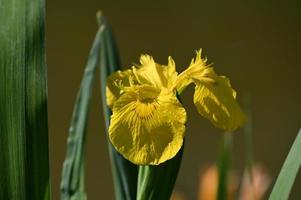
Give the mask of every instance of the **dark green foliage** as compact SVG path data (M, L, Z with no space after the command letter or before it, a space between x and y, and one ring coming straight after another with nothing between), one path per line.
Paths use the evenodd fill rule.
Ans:
M93 84L93 80L96 72L97 65L100 63L101 82L102 90L102 96L105 103L105 90L106 76L120 68L119 58L110 28L102 16L98 15L97 19L99 23L99 29L97 33L91 50L75 105L68 137L67 154L63 168L61 186L61 200L81 200L86 199L84 176L85 142L86 128L88 121L88 112ZM108 139L109 151L112 163L112 169L113 173L115 190L117 199L136 199L137 175L137 167L122 157L112 146ZM104 102L105 121L108 128L111 112Z
M11 200L45 200L50 199L49 172L48 141L47 108L47 87L45 55L44 26L44 0L0 0L0 93L0 199Z
M113 178L115 190L115 196L117 200L135 200L136 198L138 167L127 160L120 155L115 149L112 145L107 137L108 146L110 155ZM100 18L100 12L99 15L99 22L100 24L104 23L106 26L102 37L100 60L100 77L102 97L104 116L106 127L106 131L108 130L110 121L111 111L106 104L106 93L105 95L106 81L107 77L112 73L120 69L121 67L117 47L113 37L111 29L107 23L106 23L104 18Z
M183 154L183 150L184 146L182 147L175 157L157 166L139 166L139 173L138 184L137 199L139 200L169 200L171 196L177 177L181 162Z
M85 151L85 144L86 128L88 120L88 116L89 106L92 90L93 85L93 81L97 66L99 57L99 51L102 35L104 31L105 25L101 24L95 38L92 48L90 52L88 60L78 94L76 100L73 113L70 127L69 132L67 148L67 153L66 158L64 162L62 174L61 185L61 200L82 200L86 199L84 173Z

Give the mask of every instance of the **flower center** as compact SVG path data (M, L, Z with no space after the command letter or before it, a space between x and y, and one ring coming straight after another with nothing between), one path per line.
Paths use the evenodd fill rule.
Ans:
M145 102L137 101L136 110L135 110L139 118L144 119L146 120L151 118L153 116L154 112L157 108L159 105L155 98L151 100L149 99L146 100L150 102Z
M159 104L157 101L157 99L160 94L161 90L155 87L147 85L141 85L143 86L139 86L138 91L135 112L136 110L137 116L141 119L150 119L153 115L154 111L156 110L159 105Z

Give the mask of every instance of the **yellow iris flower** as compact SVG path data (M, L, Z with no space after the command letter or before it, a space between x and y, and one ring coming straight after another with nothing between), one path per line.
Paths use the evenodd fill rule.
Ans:
M208 119L216 126L226 131L233 131L244 124L245 117L238 104L235 99L237 94L231 87L229 79L223 76L218 76L214 71L212 67L206 64L206 60L201 58L201 50L199 50L189 66L185 71L178 75L175 69L175 63L170 56L167 65L161 65L155 62L151 56L143 54L140 58L140 65L131 67L132 69L121 71L117 71L108 77L106 91L108 106L112 109L112 113L109 130L109 137L114 147L127 159L136 164L143 165L157 165L166 161L174 157L180 149L183 144L183 139L185 135L186 111L180 102L177 97L189 84L194 83L195 85L194 102L199 113L204 117Z

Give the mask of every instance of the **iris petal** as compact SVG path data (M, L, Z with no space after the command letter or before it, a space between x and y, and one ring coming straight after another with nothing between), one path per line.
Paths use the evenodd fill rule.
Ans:
M227 131L233 131L244 124L245 120L245 116L236 100L236 92L231 86L229 79L223 76L219 76L214 72L213 68L206 64L206 59L201 59L201 51L202 50L198 51L195 59L193 59L189 67L183 72L179 75L176 84L177 90L180 94L182 90L186 88L189 84L194 83L195 85L194 102L196 106L199 113L204 117L210 120L217 127Z
M112 74L107 78L106 95L107 100L107 104L112 110L114 102L120 97L121 93L121 88L123 87L130 86L131 84L131 78L129 77L133 77L133 73L132 70L127 70L123 71L118 71Z
M109 136L111 141L114 146L122 155L133 163L143 165L148 164L153 165L157 165L175 156L182 146L185 128L186 116L186 111L173 93L162 91L159 93L149 88L150 86L143 85L141 86L135 86L123 94L116 102L113 109L113 114L111 117L111 124L109 130ZM143 97L148 97L141 99L141 92L144 93ZM147 91L151 94L146 95Z
M175 64L172 58L170 57L169 56L168 64L167 66L156 63L152 57L148 55L143 55L140 57L140 61L141 65L134 67L133 68L133 72L136 78L139 82L141 84L147 84L161 89L162 87L167 88L171 86L174 82L176 80L177 74L175 70Z
M194 102L196 106L199 113L204 117L210 120L217 127L227 131L233 131L244 124L245 120L245 116L235 98L236 93L231 87L229 80L225 77L215 75L214 77L210 77L214 80L214 83L203 82L196 84L194 96Z

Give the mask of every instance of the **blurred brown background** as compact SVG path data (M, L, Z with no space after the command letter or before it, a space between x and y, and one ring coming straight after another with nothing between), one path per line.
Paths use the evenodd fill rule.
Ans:
M301 86L299 77L301 72L300 60L301 54L301 6L300 1L194 1L172 1L104 0L47 0L46 11L47 28L46 32L49 93L50 150L53 199L59 199L59 186L62 164L65 157L66 141L73 106L89 51L97 28L95 17L96 10L101 9L107 17L114 30L124 68L129 67L133 62L137 62L141 53L150 53L160 63L166 63L169 54L175 59L178 71L182 71L190 62L195 50L202 48L209 61L214 63L216 71L220 74L227 75L238 92L239 101L243 102L244 96L251 96L253 117L254 158L265 165L274 179L280 168L301 125ZM188 112L187 136L183 162L177 182L177 188L190 199L197 199L198 177L200 168L205 164L211 163L216 160L222 133L197 113L192 101L193 87L191 87L181 96ZM89 200L104 199L114 199L113 185L104 134L104 126L100 103L99 84L97 80L92 101L90 120L88 131L87 168L87 191ZM241 171L245 161L243 132L240 130L235 133L232 159L234 168ZM301 173L299 173L290 199L301 199Z

